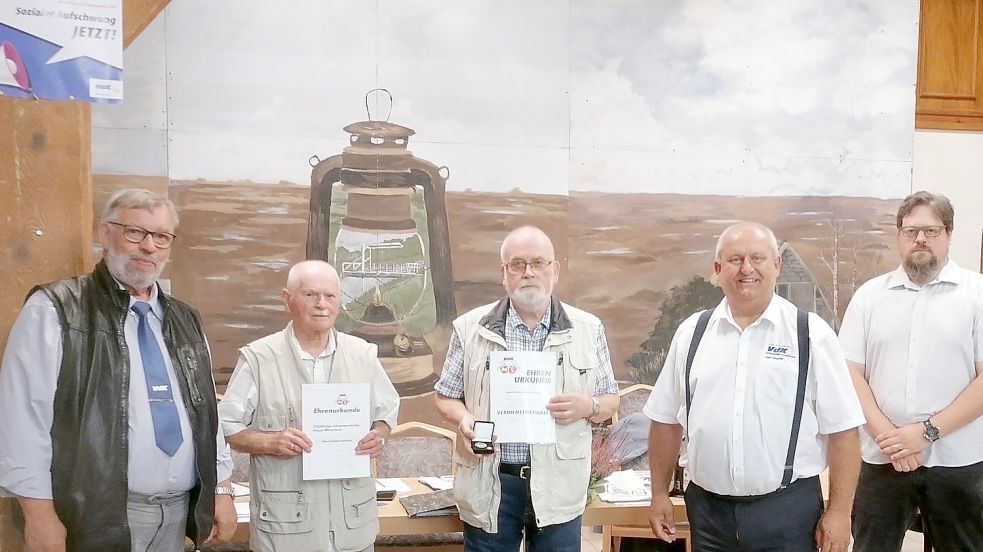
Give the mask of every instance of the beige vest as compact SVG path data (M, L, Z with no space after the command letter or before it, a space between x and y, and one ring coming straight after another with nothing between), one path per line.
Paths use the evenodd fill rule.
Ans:
M530 450L532 472L530 485L537 526L542 527L566 522L582 514L585 506L590 469L591 431L587 419L556 427L557 443L549 445L531 445ZM554 301L554 321L559 315L569 321L569 327L551 330L542 350L559 352L562 360L560 373L557 379L556 394L567 393L594 394L594 371L598 367L596 338L600 321L589 313ZM501 492L499 475L500 451L478 457L468 452L469 444L460 439L453 458L457 464L454 486L454 492L462 521L488 532L496 534ZM490 351L507 349L504 337L480 323L492 311L503 311L501 302L476 308L455 320L454 326L464 348L464 401L470 412L479 420L489 420L489 379L488 364Z
M252 455L250 467L250 505L252 513L250 529L250 548L257 552L289 551L301 552L326 550L333 531L335 548L341 552L360 551L372 545L379 531L375 484L373 478L303 481L301 456L286 459L268 455ZM239 351L254 370L258 392L256 412L250 429L269 432L281 431L287 427L302 427L301 384L312 382L289 338L287 329L252 342ZM376 361L377 347L356 337L336 332L337 345L329 380L333 383L372 383L373 371L366 368ZM376 404L375 389L370 394L372 406Z

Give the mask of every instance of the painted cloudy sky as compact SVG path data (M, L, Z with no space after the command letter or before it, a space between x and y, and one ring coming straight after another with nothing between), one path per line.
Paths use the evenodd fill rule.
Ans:
M796 0L469 0L296 0L287 4L254 0L174 1L124 54L125 105L93 107L93 171L102 174L136 174L186 179L310 182L309 157L337 154L348 142L342 126L365 118L364 93L373 87L387 87L396 98L391 121L416 129L409 146L418 155L450 169L449 189L567 194L570 190L735 195L840 195L897 198L909 192L910 180L918 6L915 0L831 0L819 3Z

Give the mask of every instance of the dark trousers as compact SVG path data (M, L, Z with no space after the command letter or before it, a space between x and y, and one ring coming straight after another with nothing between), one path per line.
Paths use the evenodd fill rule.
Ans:
M538 528L536 524L529 486L529 480L501 472L501 499L498 517L498 532L493 534L464 523L464 552L517 552L525 530L525 552L580 552L582 516L577 517L565 523Z
M983 552L983 462L962 467L923 467L911 472L898 472L889 464L877 465L864 462L862 467L854 505L853 533L855 541L854 550L858 552L898 552L901 548L905 532L912 522L917 510L921 512L925 538L937 552Z
M815 530L823 509L822 491L818 476L794 481L789 487L758 497L727 497L708 492L692 482L687 487L685 497L694 551L699 552L814 552L817 548L815 542Z

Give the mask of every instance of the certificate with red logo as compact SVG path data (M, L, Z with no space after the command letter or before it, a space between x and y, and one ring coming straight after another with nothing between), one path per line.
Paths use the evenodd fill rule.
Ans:
M495 437L497 443L554 443L556 439L556 424L546 407L550 399L556 395L557 354L553 352L513 351L492 351L490 355L490 373L491 421L495 423Z
M370 477L370 455L355 455L356 444L370 431L370 388L368 383L330 384L303 384L302 389L303 421L302 429L313 442L312 452L303 454L303 480Z

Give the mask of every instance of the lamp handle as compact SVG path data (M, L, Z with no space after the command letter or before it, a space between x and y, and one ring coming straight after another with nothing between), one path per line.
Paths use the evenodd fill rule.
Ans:
M386 88L378 88L367 91L365 98L365 102L368 119L369 121L382 120L386 122L389 122L393 106L393 98L391 93ZM388 111L385 119L374 119L372 115L372 110L369 101L371 95L376 92L384 92L388 97ZM376 107L378 107L378 102L376 102Z

